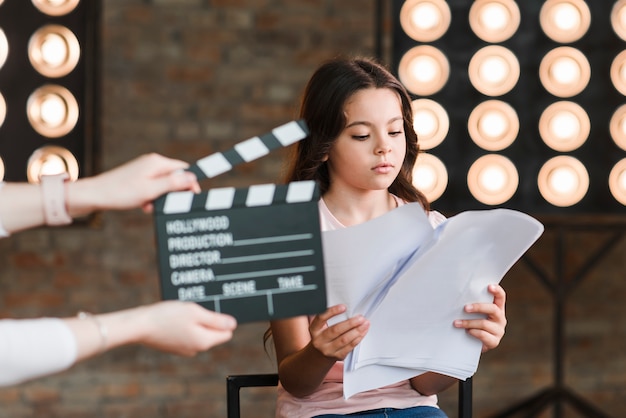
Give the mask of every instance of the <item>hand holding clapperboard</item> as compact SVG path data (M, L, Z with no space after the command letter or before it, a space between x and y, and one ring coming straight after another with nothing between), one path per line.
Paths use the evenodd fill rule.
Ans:
M232 314L240 323L319 313L326 309L326 291L318 207L319 192L315 181L300 181L285 185L265 184L236 189L231 187L213 189L197 194L190 191L168 193L155 201L155 223L162 298L193 301L213 311ZM200 179L211 178L231 170L234 166L260 158L274 149L290 145L306 137L309 132L304 122L299 120L280 126L265 134L240 142L224 153L219 152L199 160L189 168Z

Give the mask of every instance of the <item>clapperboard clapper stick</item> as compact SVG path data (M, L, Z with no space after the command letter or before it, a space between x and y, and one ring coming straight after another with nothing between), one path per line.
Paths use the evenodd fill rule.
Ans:
M314 181L301 181L282 185L269 184L253 185L247 188L215 188L196 194L192 192L175 192L164 195L155 201L155 222L159 269L162 298L194 301L211 310L233 315L240 323L319 313L326 309L326 292L318 207L319 191ZM226 152L219 152L199 160L189 168L200 179L211 178L231 170L234 166L262 157L274 149L290 145L306 137L309 131L303 121L297 120L278 127L267 133L239 143Z

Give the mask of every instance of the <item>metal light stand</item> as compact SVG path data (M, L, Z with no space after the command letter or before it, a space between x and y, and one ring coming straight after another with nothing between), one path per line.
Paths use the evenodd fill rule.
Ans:
M562 418L563 406L566 402L587 418L609 418L611 417L578 395L565 385L564 378L564 361L565 341L564 326L565 321L564 310L567 296L621 239L626 231L626 223L618 223L598 225L572 225L558 224L552 225L556 228L555 253L555 280L550 280L548 275L526 254L522 259L546 287L553 297L554 309L554 345L553 349L554 363L554 382L552 387L547 388L528 398L492 416L492 418L502 418L520 414L525 417L534 417L551 405L553 405L554 418ZM566 251L565 236L567 232L583 230L613 232L600 248L588 258L585 264L576 271L571 280L567 281L564 272Z

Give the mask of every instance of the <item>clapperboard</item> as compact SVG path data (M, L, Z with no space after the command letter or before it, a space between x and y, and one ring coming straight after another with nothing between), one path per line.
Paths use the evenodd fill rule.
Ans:
M326 309L326 291L318 207L319 192L315 181L300 181L282 185L268 184L254 185L247 188L216 188L197 194L190 192L175 192L164 195L155 201L155 223L162 298L194 301L211 310L231 314L241 323L319 313ZM308 135L308 130L303 121L293 121L264 134L239 143L226 152L219 152L199 160L189 168L200 179L211 178L230 170L236 165L262 157L272 150L295 143Z

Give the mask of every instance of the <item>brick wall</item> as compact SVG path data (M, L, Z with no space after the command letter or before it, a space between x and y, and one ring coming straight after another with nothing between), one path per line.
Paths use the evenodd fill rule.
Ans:
M298 99L309 76L321 61L339 54L373 55L376 0L105 0L102 12L102 136L100 165L106 169L145 152L153 151L192 161L283 123L297 115ZM265 354L261 341L266 323L240 325L232 342L191 359L179 358L138 347L124 347L76 366L69 372L10 388L0 389L0 417L225 417L225 376L230 373L273 372L273 354ZM155 301L159 299L152 219L139 211L100 214L92 225L80 225L60 230L34 230L0 241L0 315L18 317L74 315L80 309L103 312ZM567 385L614 417L626 416L626 285L626 240L622 239L567 297L565 380ZM500 348L483 356L474 386L475 415L482 418L536 393L552 383L552 306L549 292L524 263L517 264L502 282L508 293L507 313L510 325ZM241 186L278 180L283 168L281 153L253 162L212 180L208 186ZM567 234L566 272L569 278L602 243L607 233L578 232ZM272 417L273 395L271 388L245 391L244 400L249 416ZM550 275L552 270L554 234L550 228L534 249L531 256ZM441 404L454 418L456 390L452 389L441 395ZM565 416L577 416L568 407Z

